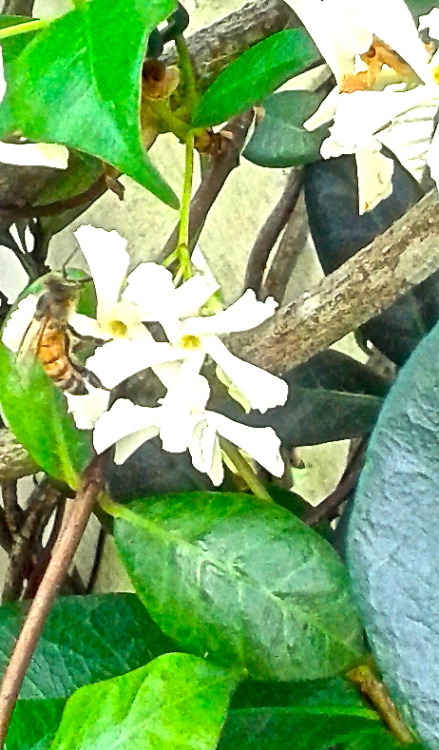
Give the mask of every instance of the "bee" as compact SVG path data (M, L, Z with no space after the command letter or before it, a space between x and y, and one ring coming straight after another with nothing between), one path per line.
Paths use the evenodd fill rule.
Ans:
M58 272L50 272L43 280L44 290L38 299L33 318L23 336L17 355L22 360L24 356L31 355L40 362L46 374L58 388L65 392L76 395L84 395L88 394L87 383L95 387L103 388L99 379L71 355L76 342L85 338L76 333L69 323L70 314L75 310L82 287L88 279L73 280Z

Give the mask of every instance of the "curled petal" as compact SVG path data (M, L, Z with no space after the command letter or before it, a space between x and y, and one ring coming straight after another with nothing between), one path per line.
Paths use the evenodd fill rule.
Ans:
M96 374L104 386L111 389L129 377L149 367L181 359L185 356L185 352L164 342L157 342L147 338L134 340L122 339L110 341L99 348L95 352L87 361L86 365L92 372Z
M141 430L126 437L117 442L115 451L114 460L115 464L120 465L124 463L138 448L146 442L154 437L158 435L158 427L152 426L149 428Z
M175 381L168 388L167 394L162 401L160 424L161 424L160 437L162 441L163 449L169 452L182 452L187 449L190 442L192 431L192 411L203 411L211 394L208 382L204 377L198 374L197 362L194 369L192 360L187 360L181 364Z
M84 225L78 228L74 233L80 245L89 267L96 291L98 307L97 312L98 321L101 316L106 318L118 301L125 279L130 259L126 250L127 240L121 237L115 230L109 231L88 225Z
M18 303L16 310L12 312L8 319L2 334L2 341L12 352L17 352L24 339L25 335L33 320L39 295L29 294Z
M205 349L224 372L235 387L243 394L245 401L249 403L250 407L264 413L269 409L285 403L288 393L288 385L284 380L240 359L231 353L221 341L215 335L203 338L203 345Z
M257 301L254 290L247 289L239 299L225 310L214 315L190 319L184 322L182 330L184 334L200 335L205 334L219 334L249 330L258 326L273 315L278 305L272 297L267 298L264 302Z
M193 432L191 440L188 447L193 465L197 470L208 475L215 486L220 485L223 480L224 474L220 446L216 430L214 425L209 423L204 415L196 420L193 426Z
M69 153L67 148L61 145L41 143L34 144L30 143L18 144L11 144L0 141L0 162L13 165L51 167L51 168L66 169L68 165L68 159Z
M218 284L218 283L203 254L199 245L200 244L196 244L191 257L191 261L195 269L200 272L212 287Z
M96 424L93 435L93 443L97 453L101 453L114 444L139 433L147 435L140 440L140 435L130 445L138 444L131 450L131 454L143 442L158 434L157 418L160 407L141 407L126 399L118 399L113 405L110 410L102 414Z
M88 384L87 387L89 392L85 395L65 394L68 402L68 411L73 415L76 425L79 429L86 430L92 429L101 415L107 410L110 394L109 392L99 388L95 388Z
M256 428L243 425L234 421L223 415L207 411L208 424L212 427L222 436L244 451L275 476L282 476L284 469L283 460L280 453L281 441L271 427Z
M376 207L380 201L389 197L393 189L392 182L392 178L394 170L394 161L383 154L378 150L371 150L361 149L356 152L356 159L358 188L359 214L362 215Z

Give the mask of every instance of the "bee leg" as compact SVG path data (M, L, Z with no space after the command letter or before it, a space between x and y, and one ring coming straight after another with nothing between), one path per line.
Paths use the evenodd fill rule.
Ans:
M75 368L80 375L94 388L99 388L105 390L111 390L104 387L100 379L96 375L83 365L75 362Z

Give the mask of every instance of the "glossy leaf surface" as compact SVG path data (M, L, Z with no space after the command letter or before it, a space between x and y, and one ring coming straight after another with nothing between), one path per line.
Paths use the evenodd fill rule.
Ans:
M60 390L53 384L37 361L30 363L25 372L18 364L14 356L0 341L0 403L8 424L18 440L41 468L54 478L65 482L75 489L79 483L79 476L92 458L91 438L88 432L78 430L71 415L67 415L64 396Z
M15 706L5 745L5 750L46 750L55 735L59 725L66 700L60 699L52 700L19 700Z
M200 655L208 654L222 663L245 667L253 678L281 680L308 679L331 675L347 667L362 654L361 628L351 601L345 570L330 545L293 515L278 506L247 495L219 493L191 493L146 500L120 507L115 527L115 537L121 556L138 594L162 630L184 648Z
M319 59L319 54L307 32L303 29L289 29L276 33L259 43L243 54L223 71L203 95L194 112L192 122L194 127L207 126L220 123L260 101L288 79L301 72L310 64Z
M439 612L437 604L437 572L439 565L439 551L436 519L439 487L438 458L439 411L438 389L439 375L439 327L435 326L432 332L423 340L399 375L385 403L372 438L354 502L348 532L348 560L357 598L361 607L368 636L386 683L404 716L431 749L439 748L439 708L437 700L437 687L439 680Z
M263 119L256 127L253 135L243 152L243 156L255 164L265 167L285 167L302 165L320 159L320 147L323 140L328 134L327 128L320 128L314 131L307 131L302 124L316 111L322 100L322 96L313 92L296 90L276 93L266 99L262 103L263 111Z
M176 750L214 750L226 715L229 698L236 681L231 673L196 657L186 654L173 653L157 658L147 666L120 677L80 689L68 700L58 733L49 750L102 750L145 750L149 748L172 748Z
M153 28L175 9L175 0L151 0L147 3L137 0L113 0L110 9L106 0L89 0L76 4L75 9L49 23L40 31L6 39L2 42L8 84L6 96L0 106L0 132L2 138L17 130L31 140L60 143L96 156L138 181L162 200L176 208L178 203L174 193L156 170L142 146L139 115L141 69L148 37Z
M136 596L132 594L105 594L76 597L63 597L57 600L49 617L25 678L20 695L21 699L42 699L65 698L80 686L124 673L143 665L159 654L172 649L172 644L162 634L151 620ZM0 607L0 669L4 671L22 622L25 610L23 606L14 604Z

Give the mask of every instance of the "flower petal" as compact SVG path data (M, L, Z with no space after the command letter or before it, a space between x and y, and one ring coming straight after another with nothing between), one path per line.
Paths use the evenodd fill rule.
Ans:
M241 424L234 421L223 415L213 412L207 411L206 413L208 422L210 427L214 427L218 433L248 454L275 476L282 476L284 469L284 464L280 452L281 441L271 427L256 428Z
M92 356L88 358L86 365L100 380L105 387L111 389L129 377L149 367L159 364L181 359L186 356L185 351L176 348L165 342L157 342L147 338L134 340L123 339L113 340L98 348Z
M208 474L214 485L218 486L223 480L224 473L221 456L220 448L215 426L210 424L203 415L195 420L193 427L193 432L191 440L189 444L189 451L194 468L203 473Z
M99 388L95 388L87 383L88 394L84 395L78 395L65 393L68 405L68 412L72 413L73 417L78 428L84 430L92 429L101 415L107 410L110 396L109 392Z
M233 355L217 337L212 336L203 338L203 347L221 368L236 388L240 390L252 409L256 409L263 413L269 409L285 403L288 393L288 386L286 381L272 374Z
M151 432L150 437L158 433L157 418L159 413L160 407L156 407L150 408L137 405L126 399L118 399L112 406L109 411L104 412L97 422L93 434L93 442L97 453L101 453L114 444L131 435L144 431Z
M360 216L376 207L380 202L390 196L393 190L392 179L394 168L394 161L383 154L378 150L366 149L361 149L356 152L356 160L358 187L358 207Z
M29 294L18 303L17 307L11 314L8 319L5 327L2 333L2 340L6 347L16 353L23 342L24 337L33 320L39 295Z
M126 250L127 240L121 237L115 230L109 231L89 225L85 225L78 228L74 233L80 245L85 258L86 258L95 287L97 298L97 317L107 318L118 301L125 279L130 260L129 256Z
M26 166L37 166L64 169L68 168L68 159L69 153L67 148L61 145L41 143L34 144L30 143L18 144L11 144L0 141L0 162L8 164Z
M254 290L247 289L239 299L225 310L214 315L189 319L183 322L182 333L190 335L215 334L243 331L253 329L271 317L279 304L270 296L263 302L257 301Z
M430 12L426 14L419 17L419 31L426 29L428 30L430 38L439 41L439 8L433 8Z
M116 443L114 459L115 464L120 465L122 464L142 445L149 440L158 435L158 428L152 425L150 428L144 429L123 438Z
M69 324L74 332L80 336L86 338L109 340L111 339L111 334L106 333L95 319L83 314L74 312L69 317Z
M191 261L195 269L200 272L212 287L218 284L218 283L212 271L209 266L205 257L202 252L199 244L196 244L191 257Z
M187 449L192 433L192 420L191 415L193 411L203 411L211 394L207 379L198 374L200 362L194 359L182 363L174 383L168 387L167 395L162 399L160 425L161 423L160 436L162 441L163 449L169 452L182 452Z
M200 274L196 274L174 290L173 307L180 318L186 318L199 312L202 307L220 287L214 279L213 282L206 277Z
M138 264L140 265L129 274L127 281L127 286L123 294L123 299L134 303L139 306L142 321L154 321L159 320L167 306L167 302L172 296L175 290L171 272L162 266L152 262Z

